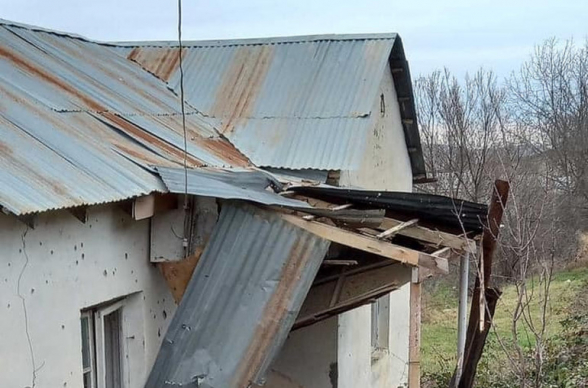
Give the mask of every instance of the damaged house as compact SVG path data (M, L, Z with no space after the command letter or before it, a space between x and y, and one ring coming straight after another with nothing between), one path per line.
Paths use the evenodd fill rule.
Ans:
M413 184L426 180L409 71L400 38L395 34L313 36L248 40L187 42L182 52L182 78L179 63L179 47L173 42L100 43L75 35L0 20L0 333L0 387L164 388L171 387L242 388L248 387L323 388L419 386L420 283L425 277L446 273L449 259L478 249L472 236L479 234L487 206L430 195L412 194ZM185 105L180 98L183 84Z

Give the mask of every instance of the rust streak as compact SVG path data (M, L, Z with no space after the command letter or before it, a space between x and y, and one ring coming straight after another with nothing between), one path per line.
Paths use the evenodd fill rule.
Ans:
M222 83L218 90L211 112L212 116L224 118L221 132L225 134L232 132L239 123L239 119L244 119L250 116L270 66L274 51L273 46L251 47L240 47L237 51L231 65L224 75Z
M50 179L42 174L39 173L37 169L27 165L23 162L11 152L4 153L4 151L1 156L9 163L11 169L18 173L19 176L26 180L26 184L31 187L36 187L43 195L43 191L39 187L45 187L47 188L59 197L65 199L74 206L83 203L77 198L70 196L67 188L59 182ZM5 149L11 151L9 147L0 143L0 150Z
M299 281L305 268L307 267L310 257L310 253L305 247L304 240L299 239L290 252L289 258L282 271L279 283L272 296L265 307L262 320L258 325L256 331L244 356L232 386L242 388L249 387L255 378L257 374L269 347L271 347L274 339L281 327L283 319L287 316L291 301L292 293Z
M13 52L8 51L5 47L0 47L0 57L4 57L19 67L26 70L30 74L34 75L80 100L90 109L98 112L107 110L105 107L81 93L72 86L62 80L55 77L41 69L29 63L23 58Z
M157 49L136 47L129 54L127 58L141 65L145 69L164 81L168 82L171 77L177 69L179 64L178 48ZM182 51L182 58L184 58L187 52L185 48Z
M209 139L203 139L199 142L205 149L223 160L228 162L234 167L246 167L251 165L250 161L237 149L233 145L227 141L223 139L215 138Z
M0 155L4 155L8 156L13 154L13 150L7 145L4 143L0 141Z
M160 139L114 113L108 112L104 112L100 114L125 132L131 135L157 147L170 155L175 157L178 162L184 159L184 151ZM187 157L187 162L194 166L201 166L204 164L199 160L189 155Z
M164 158L161 158L154 154L150 152L146 152L142 150L139 150L133 147L129 147L117 141L113 141L113 145L117 148L124 153L128 155L136 158L140 160L144 163L148 165L160 166L161 165L167 165L174 166L174 163L170 163L170 161Z

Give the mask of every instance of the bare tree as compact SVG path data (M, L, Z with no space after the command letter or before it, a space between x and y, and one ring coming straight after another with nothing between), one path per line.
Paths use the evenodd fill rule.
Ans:
M500 128L505 115L505 90L498 86L495 75L491 72L481 69L472 77L467 76L463 85L447 70L437 71L426 77L419 78L415 83L417 92L417 104L428 170L432 176L438 180L435 184L428 186L429 190L439 194L444 194L476 201L487 199L486 189L494 179L488 171L490 156L494 152L501 133Z
M517 111L517 120L532 130L533 137L526 140L535 147L535 151L544 155L546 161L555 172L552 176L557 189L566 193L567 204L574 211L588 209L588 41L579 49L572 40L561 44L552 38L536 48L531 57L510 80L511 103Z
M574 257L577 233L586 224L588 208L588 42L578 49L571 41L560 44L553 39L536 48L528 62L504 84L499 84L492 72L481 70L461 82L447 70L435 72L416 81L417 106L428 172L439 180L424 190L481 202L488 200L485 190L495 178L509 180L511 187L510 203L504 215L495 273L498 280L514 285L518 297L511 313L510 338L497 338L509 361L509 366L521 387L543 387L543 369L547 336L546 330L550 311L549 296L553 272L557 262Z

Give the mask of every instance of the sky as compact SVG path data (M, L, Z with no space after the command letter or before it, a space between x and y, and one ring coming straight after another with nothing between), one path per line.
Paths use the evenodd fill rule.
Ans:
M461 77L482 67L495 72L499 78L507 77L529 57L536 45L551 37L563 40L572 38L580 44L588 37L588 0L387 0L311 0L183 0L183 40L218 39L341 33L397 32L401 35L413 78L446 67ZM91 39L104 41L177 40L177 0L0 0L0 18L78 34Z

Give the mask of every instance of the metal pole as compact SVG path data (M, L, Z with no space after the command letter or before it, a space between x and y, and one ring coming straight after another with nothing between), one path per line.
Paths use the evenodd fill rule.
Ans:
M469 273L469 253L461 256L460 261L460 273L459 296L458 319L458 329L457 352L458 359L456 375L456 382L460 381L463 366L467 331L467 312Z

